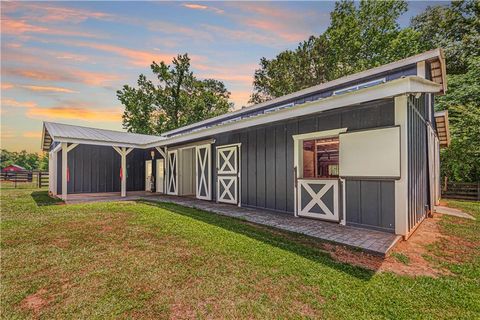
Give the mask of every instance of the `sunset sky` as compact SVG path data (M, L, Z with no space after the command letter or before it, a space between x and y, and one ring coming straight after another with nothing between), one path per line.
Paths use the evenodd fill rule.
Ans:
M334 6L334 2L246 2L70 2L1 2L1 147L13 151L27 150L40 153L40 139L43 120L121 130L122 107L116 97L116 91L124 84L134 85L140 73L150 74L149 66L152 60L170 62L174 55L187 52L192 59L193 72L200 78L212 78L224 81L237 108L246 105L252 89L253 74L261 57L272 58L282 50L295 48L298 42L323 32L329 24L329 14ZM411 2L409 12L402 17L401 24L407 25L411 17L426 8L428 2Z

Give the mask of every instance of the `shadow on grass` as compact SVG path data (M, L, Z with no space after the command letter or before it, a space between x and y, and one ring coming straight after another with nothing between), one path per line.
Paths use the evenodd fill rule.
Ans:
M291 232L280 230L266 226L259 226L241 219L232 217L228 217L198 209L186 207L172 203L162 203L143 199L136 201L141 203L160 208L185 216L237 233L241 234L262 242L293 253L302 257L348 274L361 280L368 281L374 274L374 272L363 268L344 263L337 262L332 259L329 253L315 246L315 242L320 244L320 240L301 235Z
M32 199L36 202L37 206L46 206L64 204L63 200L57 198L53 198L49 196L47 191L33 191L31 194Z

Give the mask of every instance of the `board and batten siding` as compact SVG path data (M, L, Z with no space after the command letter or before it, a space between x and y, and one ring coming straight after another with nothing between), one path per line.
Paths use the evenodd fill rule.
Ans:
M408 97L407 107L408 125L408 191L408 226L410 231L413 228L426 217L429 204L429 183L428 160L427 135L427 122L432 122L432 117L428 111L431 107L427 103L426 95L423 95L417 99L413 96Z
M80 144L68 153L68 163L70 179L68 183L68 194L83 193L120 192L121 187L120 174L121 156L111 147L107 146L85 145ZM149 154L150 150L134 149L127 157L127 191L140 191L145 190L145 160L151 159ZM57 194L62 194L62 152L57 152ZM157 152L155 158L159 157Z
M294 158L293 135L312 132L342 128L350 130L356 130L390 126L394 124L394 99L387 99L367 103L343 109L324 112L309 116L262 126L255 127L216 136L214 147L237 143L241 143L241 206L262 208L283 213L294 213ZM347 224L358 224L394 231L394 180L371 180L367 181L357 180L347 181L346 188ZM216 175L214 170L212 180L213 199L216 199ZM212 152L212 163L216 163L216 152Z

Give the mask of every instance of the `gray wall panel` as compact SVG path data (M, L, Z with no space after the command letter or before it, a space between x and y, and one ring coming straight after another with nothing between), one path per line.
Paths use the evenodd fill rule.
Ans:
M257 171L256 148L257 141L257 137L256 130L248 131L248 143L243 153L245 153L248 158L243 163L247 162L247 166L245 168L247 177L248 189L246 196L247 203L253 206L257 206L257 192L256 188L257 184L257 177L256 179Z
M256 198L257 203L255 204L259 207L265 207L266 203L266 158L265 128L261 128L256 130L255 131L257 136L256 143L256 161L257 159L256 168L256 185L257 183L256 189L257 193Z
M274 209L276 208L275 199L276 175L276 171L275 169L276 163L276 155L275 151L276 141L276 135L274 126L266 128L265 136L266 158L265 162L266 170L266 208Z
M394 107L393 98L350 107L345 109L329 111L310 116L263 126L254 127L223 135L215 136L216 141L215 146L242 142L242 205L263 208L276 211L293 213L294 209L293 135L298 134L346 127L350 130L363 129L394 125ZM372 224L372 226L391 230L394 222L394 204L393 181L366 181L367 188L362 188L363 181L348 181L347 196L347 222L357 224ZM216 187L215 172L212 181L214 191Z
M382 180L346 180L346 218L347 224L368 226L375 229L379 229L387 231L394 232L395 226L395 218L394 181Z
M286 124L283 124L275 126L275 161L276 159L275 168L275 187L268 190L275 193L275 209L279 211L286 211L286 205L287 201L286 197L287 185L287 174L286 151Z

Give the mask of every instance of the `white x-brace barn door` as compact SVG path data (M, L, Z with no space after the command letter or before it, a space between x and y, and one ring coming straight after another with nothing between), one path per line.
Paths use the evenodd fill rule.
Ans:
M196 154L195 158L196 164L196 198L204 200L211 200L211 145L209 144L204 145L196 146Z
M173 195L177 195L178 193L178 150L174 150L172 151L168 151L167 156L167 171L168 175L167 182L167 194Z
M234 204L239 204L239 147L237 144L232 146L223 146L217 147L217 153L216 158L217 166L217 201L220 202Z
M324 220L339 221L339 201L338 197L339 187L339 181L335 179L316 180L312 179L298 179L298 193L297 197L298 201L298 215L308 217L324 219Z

